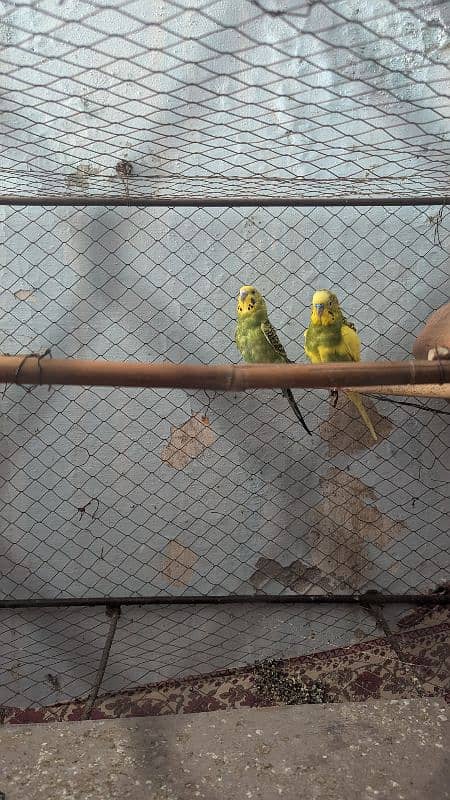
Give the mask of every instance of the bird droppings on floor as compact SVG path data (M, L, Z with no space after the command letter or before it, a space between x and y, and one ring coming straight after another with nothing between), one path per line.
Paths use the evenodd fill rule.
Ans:
M305 685L297 676L291 675L284 671L280 663L272 659L267 659L255 665L254 671L255 675L255 687L263 699L270 703L284 703L288 705L308 703L312 704L325 702L325 689L317 684Z

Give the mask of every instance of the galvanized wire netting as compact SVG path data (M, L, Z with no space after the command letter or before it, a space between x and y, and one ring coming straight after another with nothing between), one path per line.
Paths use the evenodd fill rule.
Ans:
M244 0L240 3L127 0L76 2L3 0L1 34L4 46L0 58L3 70L2 194L129 194L219 196L306 196L446 193L448 184L447 97L446 87L448 5L442 0L366 4L301 0ZM116 173L116 164L124 160L131 162L131 177L123 167Z
M114 596L162 593L345 592L372 589L396 592L424 592L445 578L445 538L448 527L448 408L445 401L422 401L416 408L388 399L365 399L380 439L376 447L343 393L334 410L325 391L295 392L314 435L306 436L279 391L257 391L239 395L199 391L7 386L2 402L3 597ZM445 214L440 229L440 245L435 238L435 208L352 209L86 210L13 209L5 220L8 284L3 295L3 353L43 352L49 347L54 356L152 361L240 362L234 343L235 301L240 285L253 281L266 296L271 316L292 360L304 361L303 342L312 290L326 284L337 291L346 314L360 329L364 358L409 358L415 338L427 317L447 299L449 284Z
M140 608L123 608L110 653L101 692L117 692L172 678L210 673L220 669L240 667L268 657L289 658L303 652L314 652L334 646L344 646L377 634L375 622L360 609L343 609L330 606L303 609L262 605L242 612L242 607L208 607L200 604L194 607L146 609ZM22 707L48 705L88 694L94 682L109 624L102 608L82 609L0 610L1 632L0 639L3 665L0 704L6 706L17 705Z
M383 611L355 605L317 604L244 604L207 606L200 601L196 606L124 607L114 619L101 608L80 608L0 610L0 636L2 671L0 690L0 721L33 722L90 717L88 697L95 706L94 717L188 712L253 705L270 705L276 697L263 691L255 681L260 663L274 664L278 676L290 675L307 687L321 686L327 701L359 700L376 697L443 695L448 689L448 647L444 611L425 610L425 619L407 624L407 606ZM290 702L306 702L291 696Z
M267 298L270 315L292 360L303 361L303 338L313 289L332 287L361 334L364 358L410 358L415 337L430 314L449 299L448 217L440 202L428 207L419 201L443 196L448 189L447 5L439 1L365 3L266 0L225 4L217 2L74 2L0 2L3 130L0 190L2 235L1 352L121 360L217 363L240 361L234 345L235 299L241 284L254 282ZM252 663L266 657L290 657L353 644L387 631L377 617L358 606L204 606L204 595L358 594L370 590L415 594L431 591L447 577L449 408L445 401L364 398L380 440L375 447L342 392L335 410L325 391L294 392L314 435L307 437L279 392L217 393L7 385L1 400L0 505L0 600L198 595L199 605L143 609L123 608L115 629L101 608L0 610L0 650L4 663L0 704L23 706L47 705L101 690L97 669L108 633L114 635L102 686L105 691ZM128 202L167 200L165 207L149 209L83 206L98 195ZM289 200L357 200L364 196L374 206L289 208ZM193 199L225 203L217 208L174 207ZM431 689L443 686L438 667L425 673ZM50 208L48 197L77 205ZM286 204L274 209L257 205L267 199ZM426 669L426 656L417 659L415 675ZM403 642L405 664L417 658ZM226 207L240 198L252 207ZM379 205L395 196L398 206ZM418 205L401 207L402 197Z

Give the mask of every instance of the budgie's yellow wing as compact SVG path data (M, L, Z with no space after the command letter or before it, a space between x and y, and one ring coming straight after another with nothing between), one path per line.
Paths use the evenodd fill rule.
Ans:
M356 330L343 324L342 329L342 341L346 348L346 352L350 355L352 361L360 361L360 351L361 343ZM377 442L377 436L372 423L363 404L362 399L357 392L349 390L345 390L348 397L358 410L370 433L373 440Z
M360 356L361 342L356 330L344 324L341 329L342 341L346 352L350 357L351 360L356 362L360 360Z
M323 363L351 361L356 362L360 361L361 342L354 326L344 319L340 329L341 336L337 343L333 338L334 331L330 328L327 342L327 326L321 326L320 336L316 336L314 326L310 325L309 329L305 333L305 352L309 360L313 363ZM358 410L374 441L377 441L377 436L371 421L364 407L362 399L358 393L345 388L345 393Z

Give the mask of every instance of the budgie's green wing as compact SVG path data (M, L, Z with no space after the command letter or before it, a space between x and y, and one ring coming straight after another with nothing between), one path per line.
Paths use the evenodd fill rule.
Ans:
M313 363L320 363L320 357L318 353L313 350L311 346L309 346L311 338L310 329L311 325L307 330L304 331L304 340L305 338L304 347L305 353L308 359Z
M267 320L261 324L261 330L266 340L270 347L273 354L273 360L280 362L291 363L288 358L285 350L279 339L277 334L270 322ZM293 396L291 389L287 388L283 388L282 391L283 396L286 397L294 413L307 433L311 436L311 432L309 429Z
M235 336L234 338L235 344L240 354L243 355L243 350L245 350L245 344L246 338L245 333L245 326L242 322L238 322L235 331Z
M266 340L273 350L274 352L274 356L277 356L286 362L288 362L286 351L281 343L275 330L268 319L261 324L261 329Z

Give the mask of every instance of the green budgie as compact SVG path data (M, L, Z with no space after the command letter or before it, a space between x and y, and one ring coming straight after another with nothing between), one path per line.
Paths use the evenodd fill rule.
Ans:
M261 294L252 286L243 286L240 290L237 302L237 325L235 335L235 343L244 360L249 363L290 363L290 362L274 328L269 321L266 304ZM287 399L297 418L307 433L311 434L297 405L290 389L283 389L282 393Z

